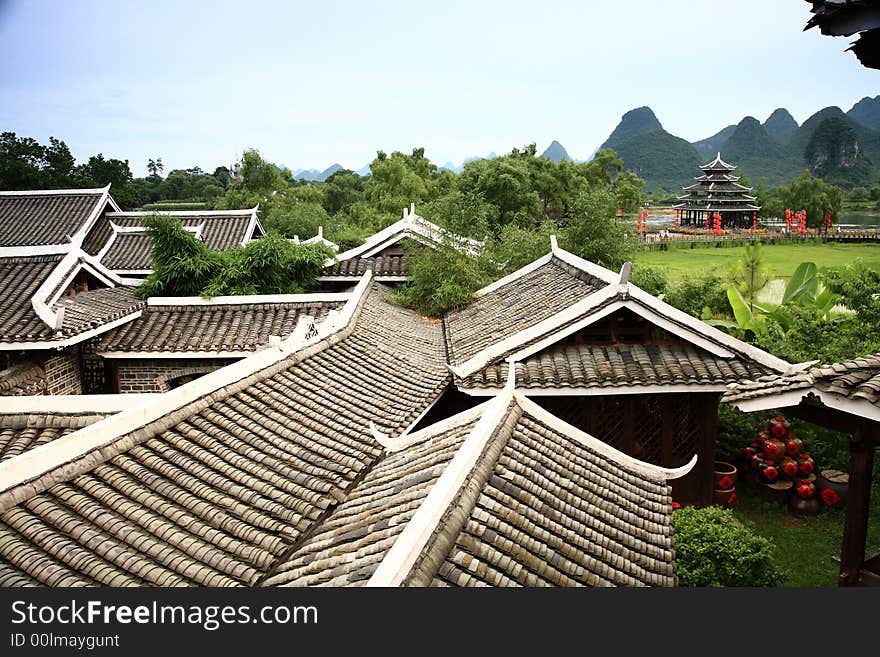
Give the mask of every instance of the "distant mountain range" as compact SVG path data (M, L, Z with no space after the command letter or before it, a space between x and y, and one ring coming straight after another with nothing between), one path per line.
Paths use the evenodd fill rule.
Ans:
M626 169L634 172L646 181L646 192L677 192L699 174L698 167L720 152L726 161L738 166L737 174L746 175L753 185L760 180L769 185L786 184L806 169L830 182L849 188L880 183L880 95L861 99L846 114L836 105L821 109L799 125L786 108L778 108L762 123L752 116L746 116L738 124L728 125L709 137L693 142L689 142L666 131L650 107L644 106L626 112L600 148L613 148L622 158ZM342 166L336 163L323 171L300 169L293 172L296 179L324 181ZM555 162L566 160L576 162L559 141L555 140L540 155ZM494 152L482 157L470 157L457 164L450 161L438 168L460 173L468 161L497 157ZM370 168L368 163L356 172L368 176Z

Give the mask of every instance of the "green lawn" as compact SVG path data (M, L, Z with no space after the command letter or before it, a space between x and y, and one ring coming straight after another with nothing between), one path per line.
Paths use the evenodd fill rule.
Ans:
M880 244L867 243L849 244L826 243L822 244L788 245L763 245L763 253L771 278L789 278L801 262L812 261L819 267L837 267L860 260L868 266L880 269ZM677 248L666 251L638 252L634 259L635 267L644 266L665 268L670 281L679 281L695 272L713 270L724 276L728 267L744 254L744 247L724 248L702 247L698 248Z
M740 480L737 484L737 499L734 505L734 513L743 522L774 542L777 564L787 572L784 586L799 587L837 587L838 565L831 558L840 554L844 519L844 510L827 510L816 516L800 518L789 513L787 508L773 502L766 501L744 482ZM880 490L876 485L872 493L867 552L880 548Z

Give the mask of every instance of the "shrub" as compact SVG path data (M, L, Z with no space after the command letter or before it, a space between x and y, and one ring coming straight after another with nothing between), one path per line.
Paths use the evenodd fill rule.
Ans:
M743 449L757 439L759 433L764 427L766 418L762 413L745 413L735 410L726 404L721 403L718 407L718 432L715 453L715 459L735 464L742 460Z
M705 319L723 317L729 314L730 307L723 278L711 272L705 272L697 275L691 276L677 284L670 287L665 298L666 302L695 317Z
M630 276L630 280L641 289L655 296L659 296L667 293L669 284L666 274L666 269L653 267L642 267L634 265Z
M780 585L784 574L775 563L772 554L774 547L772 541L757 534L751 529L738 524L731 510L718 507L708 507L702 509L682 508L673 512L678 579L681 586L750 587L766 587Z
M392 297L397 303L412 308L429 317L439 317L445 312L468 304L473 299L473 293L485 283L486 277L480 261L443 243L437 250L426 247L415 248L409 251L409 265L410 280L397 288Z

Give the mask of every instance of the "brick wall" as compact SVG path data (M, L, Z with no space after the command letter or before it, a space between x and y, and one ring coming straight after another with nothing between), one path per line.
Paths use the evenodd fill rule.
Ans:
M202 375L234 362L238 359L192 358L194 359L140 359L136 360L114 359L119 393L160 393L170 390L175 379L184 376L194 376Z
M60 353L50 356L43 365L46 383L45 394L52 395L73 395L82 394L81 377L79 355L75 349L71 348Z

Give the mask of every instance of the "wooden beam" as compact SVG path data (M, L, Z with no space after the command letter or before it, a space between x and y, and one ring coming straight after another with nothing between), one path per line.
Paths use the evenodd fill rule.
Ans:
M875 425L864 420L856 429L850 441L849 481L843 539L841 551L839 581L839 586L857 586L860 581L860 572L864 563L870 499L871 477L873 469Z
M781 409L784 413L803 420L832 430L853 435L864 420L845 412L830 408L819 403L801 401L799 405Z

